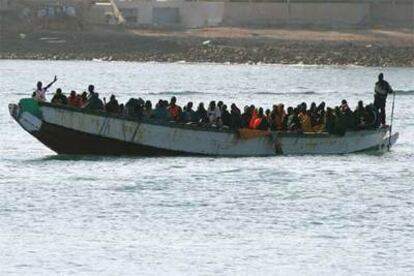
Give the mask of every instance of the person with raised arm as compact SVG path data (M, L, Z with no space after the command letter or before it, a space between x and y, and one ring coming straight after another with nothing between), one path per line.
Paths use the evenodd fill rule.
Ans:
M34 99L38 101L46 101L46 93L49 88L57 81L57 76L55 76L53 81L46 86L44 88L42 82L40 81L37 82L37 88L34 93Z

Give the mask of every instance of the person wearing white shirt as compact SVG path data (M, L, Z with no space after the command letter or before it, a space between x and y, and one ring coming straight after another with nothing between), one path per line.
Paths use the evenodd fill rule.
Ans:
M38 101L46 101L46 95L47 89L49 89L57 80L57 76L55 76L53 81L50 83L45 87L43 87L42 83L40 80L37 84L37 88L34 93L34 99Z
M211 101L208 108L207 113L207 115L209 119L210 124L216 124L220 118L221 116L221 112L219 107L217 106L216 105L215 101Z

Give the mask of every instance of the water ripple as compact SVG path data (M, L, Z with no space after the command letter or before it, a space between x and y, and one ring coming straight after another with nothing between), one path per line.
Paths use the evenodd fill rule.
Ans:
M190 64L24 61L0 61L2 88L0 122L1 126L0 139L0 275L55 274L115 275L213 275L257 275L410 275L414 271L413 220L414 208L413 163L414 159L413 90L413 68L388 68L385 76L402 97L397 99L394 129L401 132L400 143L388 153L366 153L335 156L296 156L265 158L160 157L154 158L56 155L20 129L8 114L7 103L17 101L33 88L38 79L45 81L57 74L60 80L54 88L83 90L92 82L103 96L115 92L121 101L140 96L156 101L159 97L176 95L180 104L221 99L227 103L252 104L270 107L275 102L283 102L287 105L324 101L335 106L346 97L353 107L359 100L372 101L372 89L379 68L313 66Z

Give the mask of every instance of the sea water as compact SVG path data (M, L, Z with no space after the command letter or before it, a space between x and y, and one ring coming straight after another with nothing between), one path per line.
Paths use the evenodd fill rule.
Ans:
M289 275L414 275L414 68L373 68L342 66L183 64L64 61L15 61L1 60L0 68L0 275L175 275ZM193 101L196 106L201 100L207 105L210 100L222 100L229 106L234 102L240 107L249 104L269 108L276 103L288 105L325 101L330 106L338 105L345 98L353 109L360 99L369 104L373 99L373 89L377 76L381 71L397 92L393 130L400 132L400 139L391 152L354 154L333 156L297 156L254 158L168 157L145 158L139 157L58 156L28 134L9 116L7 105L31 95L38 80L48 83L56 74L59 80L49 91L48 99L59 86L67 93L72 89L81 92L93 83L102 97L117 96L120 102L125 102L131 97L141 97L154 102L176 96L180 105ZM392 101L389 97L387 109L389 114Z

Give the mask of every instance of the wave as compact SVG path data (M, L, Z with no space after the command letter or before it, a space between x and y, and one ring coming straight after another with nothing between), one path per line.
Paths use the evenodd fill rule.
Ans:
M252 91L236 92L235 94L263 95L316 95L336 93L340 95L349 95L349 92L343 92L343 93L335 91L322 91L318 92L309 90L311 91L286 92L257 91L259 92ZM167 96L178 96L183 95L181 96L202 95L220 95L220 93L184 90L186 91L171 91L149 92L147 93L143 92L144 95ZM395 90L398 96L409 96L414 95L414 90ZM371 92L360 91L356 92L350 94L355 96L364 95ZM29 97L31 93L26 93L19 92L15 93L12 93L12 95L21 96L25 96ZM125 93L122 95L135 95L135 93Z
M217 93L206 92L196 91L162 91L160 92L154 92L144 93L147 95L202 95L207 95L211 94L212 95Z
M320 93L313 91L305 91L301 92L254 92L250 94L263 95L311 95L320 94ZM246 92L245 94L247 94Z
M178 96L211 95L220 96L223 94L219 92L213 92L191 91L161 91L159 92L143 92L143 95L158 96ZM239 92L234 92L231 94L238 95L292 95L307 95L326 94L323 92L308 91L298 92L281 92L259 91L257 92L253 91L243 91Z
M39 158L33 159L28 161L34 162L55 161L89 161L93 162L97 161L101 162L102 161L112 161L119 158L120 157L115 155L113 156L94 155L88 154L60 154L58 155L49 155Z
M25 96L30 97L33 92L24 93L20 92L16 92L18 93L12 93L12 95L23 96Z
M239 94L264 95L317 95L326 94L337 93L341 95L346 95L350 92L327 91L322 91L318 92L310 90L309 91L287 92L282 92L260 91L257 92L253 91L248 91L236 93L234 94ZM220 93L207 92L197 91L162 91L160 92L150 92L145 94L150 95L216 95ZM414 90L396 90L395 92L399 95L405 96L408 95L414 95ZM364 95L370 92L363 91L358 92L353 92L352 95Z
M268 95L307 95L326 94L330 94L335 93L339 95L349 95L349 92L329 91L322 91L318 92L312 91L305 91L301 92L255 92L251 94ZM407 96L414 95L414 90L395 90L398 96ZM352 92L351 95L357 96L362 95L366 95L374 92L366 91L360 91L356 92Z
M414 95L414 90L395 90L396 94L400 96L400 95L403 96Z
M39 159L35 159L38 161L82 161L102 161L105 157L100 156L96 155L87 155L67 154L60 154L58 155L51 155L43 157Z

